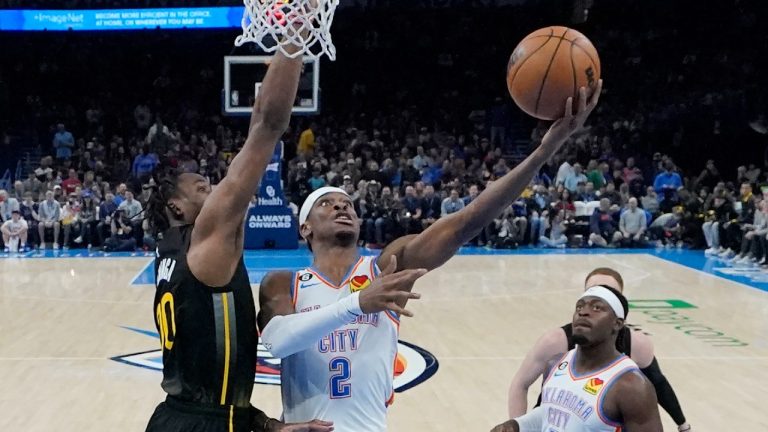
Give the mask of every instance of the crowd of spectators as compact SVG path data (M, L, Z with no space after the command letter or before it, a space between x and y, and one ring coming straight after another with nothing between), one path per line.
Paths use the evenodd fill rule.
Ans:
M593 39L601 56L606 92L590 121L540 172L517 200L474 240L473 245L500 248L533 247L693 247L748 262L765 261L768 218L763 215L761 184L767 184L765 90L758 85L766 67L755 54L766 35L755 34L759 14L749 1L722 2L717 24L704 17L695 24L713 29L688 33L675 14L695 5L690 1L660 3L653 9L640 0L623 2L597 1L583 30ZM487 41L517 40L525 34L513 33L515 27L532 30L548 21L541 1L514 7L483 8L467 13L469 6L434 10L419 15L381 1L381 8L342 10L333 26L340 60L323 65L323 112L311 118L296 118L283 138L287 149L283 181L287 199L295 210L312 190L327 184L346 188L361 220L361 246L379 248L401 235L416 233L469 204L493 181L514 169L517 149L525 153L538 144L548 125L524 117L506 98L502 70L512 45ZM155 177L167 169L200 173L217 184L246 137L244 120L222 118L219 113L220 55L231 49L232 32L197 33L149 32L136 41L136 34L94 35L68 34L51 47L45 35L5 35L11 52L0 61L0 81L8 81L13 109L6 132L38 144L44 154L37 167L0 194L0 215L5 246L99 247L114 251L154 247L140 216ZM186 53L191 43L196 46L196 55Z

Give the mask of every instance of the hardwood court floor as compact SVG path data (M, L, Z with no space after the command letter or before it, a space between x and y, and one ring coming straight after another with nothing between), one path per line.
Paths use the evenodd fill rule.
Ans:
M416 286L424 298L411 306L417 317L402 320L401 339L430 351L439 361L439 372L424 382L398 395L389 415L391 431L486 431L506 417L507 387L524 354L544 330L568 322L586 272L597 266L611 266L622 272L627 282L626 295L632 300L663 300L655 302L635 302L628 321L653 334L657 357L695 431L768 430L768 422L763 395L768 378L768 293L648 255L552 255L457 256L442 268L424 277ZM114 356L158 349L158 341L122 326L153 331L152 285L131 285L132 279L146 267L149 258L83 258L29 259L0 259L0 432L142 431L156 404L163 399L159 372L110 360ZM257 384L252 402L273 416L280 415L279 387ZM662 412L665 430L675 430L672 420ZM528 397L532 402L538 394L533 388Z

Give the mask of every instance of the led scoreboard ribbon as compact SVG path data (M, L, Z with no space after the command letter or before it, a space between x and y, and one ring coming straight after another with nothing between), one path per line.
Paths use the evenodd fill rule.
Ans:
M170 29L240 28L243 15L243 6L238 7L176 8L148 9L110 9L88 10L0 10L0 31L97 31L120 30L140 30L157 28Z

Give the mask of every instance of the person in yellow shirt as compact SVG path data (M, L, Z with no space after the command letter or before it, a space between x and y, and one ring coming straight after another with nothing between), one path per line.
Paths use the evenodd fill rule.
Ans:
M314 151L315 147L315 138L314 131L317 127L313 121L310 126L301 133L298 145L298 154L306 154Z

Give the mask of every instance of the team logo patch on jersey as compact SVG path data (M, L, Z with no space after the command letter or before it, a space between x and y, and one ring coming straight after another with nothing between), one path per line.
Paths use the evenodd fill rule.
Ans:
M589 394L596 395L604 385L604 381L599 378L592 378L588 380L583 389Z
M371 281L367 275L359 275L354 277L350 281L350 289L352 293L360 291L368 287L371 283Z
M312 279L313 277L314 276L310 273L309 272L302 274L299 278L300 281L305 282L306 282Z
M403 392L429 379L437 372L439 365L438 361L431 353L420 347L403 341L398 341L398 352L395 364L394 388L396 392ZM263 344L259 342L258 349L258 358L254 380L255 384L280 385L281 361L270 354ZM158 349L138 353L116 356L109 359L130 365L158 371L162 371L162 351ZM131 327L122 328L152 337L159 341L160 337L157 332Z

